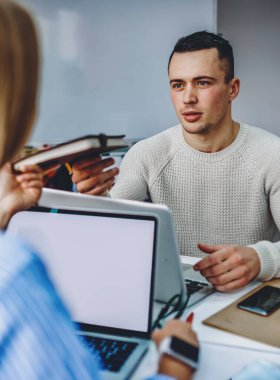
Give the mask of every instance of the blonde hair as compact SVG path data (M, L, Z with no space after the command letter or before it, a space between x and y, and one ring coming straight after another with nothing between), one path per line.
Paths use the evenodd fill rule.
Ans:
M12 159L26 141L31 131L35 119L36 109L36 102L39 78L39 47L36 29L33 19L29 12L24 8L12 0L0 0L0 167L6 162Z

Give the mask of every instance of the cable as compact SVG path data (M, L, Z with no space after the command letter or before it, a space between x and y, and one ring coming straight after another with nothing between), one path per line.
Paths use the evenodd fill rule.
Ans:
M173 313L180 307L181 301L181 294L177 294L173 296L168 300L168 301L162 308L159 313L154 323L153 324L152 329L159 328L161 328L161 321L162 319L167 317ZM177 298L177 301L175 305L173 307L173 303ZM168 309L170 309L171 307L171 310Z
M187 294L188 294L186 299L182 306L179 309L177 313L174 318L174 319L178 319L180 318L187 307L189 300L191 296L195 291L194 291L190 288L188 284L187 285Z

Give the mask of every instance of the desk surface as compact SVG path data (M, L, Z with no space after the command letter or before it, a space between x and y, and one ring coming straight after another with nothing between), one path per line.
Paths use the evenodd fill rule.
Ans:
M190 311L194 311L193 329L197 332L200 343L200 368L193 377L194 380L209 380L209 378L217 380L224 380L228 379L242 368L251 363L261 359L270 361L279 364L280 362L280 349L229 333L207 326L202 324L202 321L219 310L225 307L260 284L255 282L244 289L227 294L215 292L208 297L192 307L187 308L181 319L186 318ZM133 380L141 380L155 373L156 369L158 357L156 347L152 344L148 353L133 376ZM196 258L182 257L182 262L194 264L198 259Z

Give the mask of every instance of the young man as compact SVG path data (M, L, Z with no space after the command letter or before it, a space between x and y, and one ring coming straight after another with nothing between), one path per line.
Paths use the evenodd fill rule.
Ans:
M171 98L180 124L157 135L136 144L127 154L123 161L117 182L110 193L112 197L143 200L150 194L152 202L167 204L173 213L181 254L196 256L204 256L201 252L209 254L195 266L219 291L228 291L242 287L254 279L267 280L275 276L280 276L280 244L279 240L280 214L280 138L257 128L237 123L232 119L231 104L239 93L240 81L234 74L234 65L232 48L228 42L220 36L206 32L199 32L180 39L175 46L170 58L168 71L170 83ZM105 192L106 184L110 185L116 171L102 172L107 163L95 163L87 161L75 165L73 179L80 192L91 193Z

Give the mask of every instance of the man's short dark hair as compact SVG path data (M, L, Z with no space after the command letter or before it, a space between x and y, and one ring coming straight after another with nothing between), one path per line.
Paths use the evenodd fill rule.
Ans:
M184 37L180 38L177 42L170 56L168 64L168 71L169 69L170 63L174 53L178 53L191 52L206 49L216 48L218 52L218 56L220 61L222 61L223 70L225 71L225 82L228 83L234 76L234 64L233 51L232 47L228 41L219 35L205 31L200 31Z

